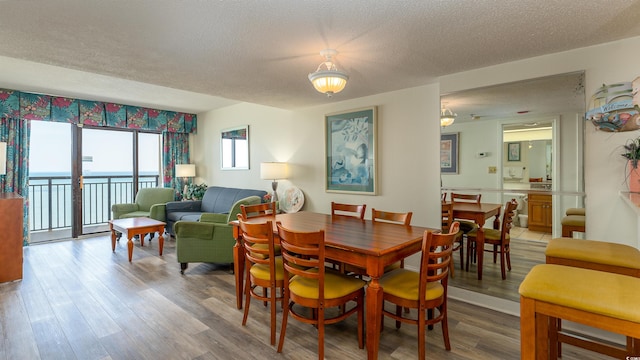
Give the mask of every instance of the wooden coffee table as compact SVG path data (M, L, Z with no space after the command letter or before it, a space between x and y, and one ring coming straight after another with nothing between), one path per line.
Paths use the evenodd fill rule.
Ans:
M166 223L145 217L138 217L134 218L129 218L110 220L109 222L111 233L112 252L115 252L116 238L116 232L119 232L125 235L128 239L128 259L130 263L132 261L133 245L132 238L136 235L140 235L141 243L142 247L144 244L144 234L158 232L159 236L159 255L162 256L164 241L163 234Z

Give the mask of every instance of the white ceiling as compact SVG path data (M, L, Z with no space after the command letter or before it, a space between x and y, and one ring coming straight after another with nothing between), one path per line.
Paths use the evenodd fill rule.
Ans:
M412 1L325 0L321 1L273 0L208 1L204 0L0 0L0 56L25 60L222 98L290 109L312 106L428 84L443 75L640 35L640 1L621 0L503 1L496 0ZM351 76L346 89L330 99L314 90L306 76L314 71L322 60L318 52L326 48L338 49L337 64ZM203 111L202 107L184 103L182 108ZM0 68L0 86L5 75ZM101 86L108 89L110 83L106 80Z

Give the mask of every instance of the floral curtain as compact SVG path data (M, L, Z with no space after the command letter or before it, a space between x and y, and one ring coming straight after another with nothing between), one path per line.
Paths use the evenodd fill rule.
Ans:
M175 164L188 164L190 160L189 157L189 134L182 133L164 132L162 137L163 145L162 159L163 165L163 178L164 186L175 189L177 198L181 198L182 188L185 184L184 179L176 179L175 174Z
M29 204L28 181L29 173L28 169L30 126L29 121L15 118L2 117L0 120L0 142L7 142L7 152L6 175L0 177L0 191L6 193L16 193L23 197L24 201L23 208L23 244L27 247L29 240L29 219L28 214Z

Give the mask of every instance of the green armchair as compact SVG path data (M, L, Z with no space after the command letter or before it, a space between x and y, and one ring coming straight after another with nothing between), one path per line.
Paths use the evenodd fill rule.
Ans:
M241 212L240 205L250 205L259 204L262 199L258 196L250 196L234 203L229 213L203 213L200 217L200 222L180 220L176 222L173 228L175 232L176 244L176 252L177 260L180 264L182 275L187 268L189 262L201 262L225 264L233 264L233 248L235 244L235 240L233 237L233 226L229 224L232 220L237 220L237 214Z
M166 221L165 208L166 203L175 200L174 188L142 188L136 193L135 203L113 204L112 207L112 219L117 219L137 217L148 217L160 221ZM153 237L153 233L149 236Z

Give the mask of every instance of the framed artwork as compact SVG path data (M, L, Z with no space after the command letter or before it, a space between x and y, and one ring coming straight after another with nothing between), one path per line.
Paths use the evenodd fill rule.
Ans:
M244 170L249 169L249 125L239 127L221 130L220 144L221 148L220 154L221 158L221 170Z
M458 160L459 148L459 133L450 133L446 134L441 134L440 154L441 170L441 174L458 174L459 170Z
M344 112L325 115L326 187L326 192L352 193L370 195L375 195L377 184L376 148L377 128L376 123L377 107L371 107Z
M520 155L521 145L518 141L513 143L508 143L507 145L508 157L508 161L520 161Z

